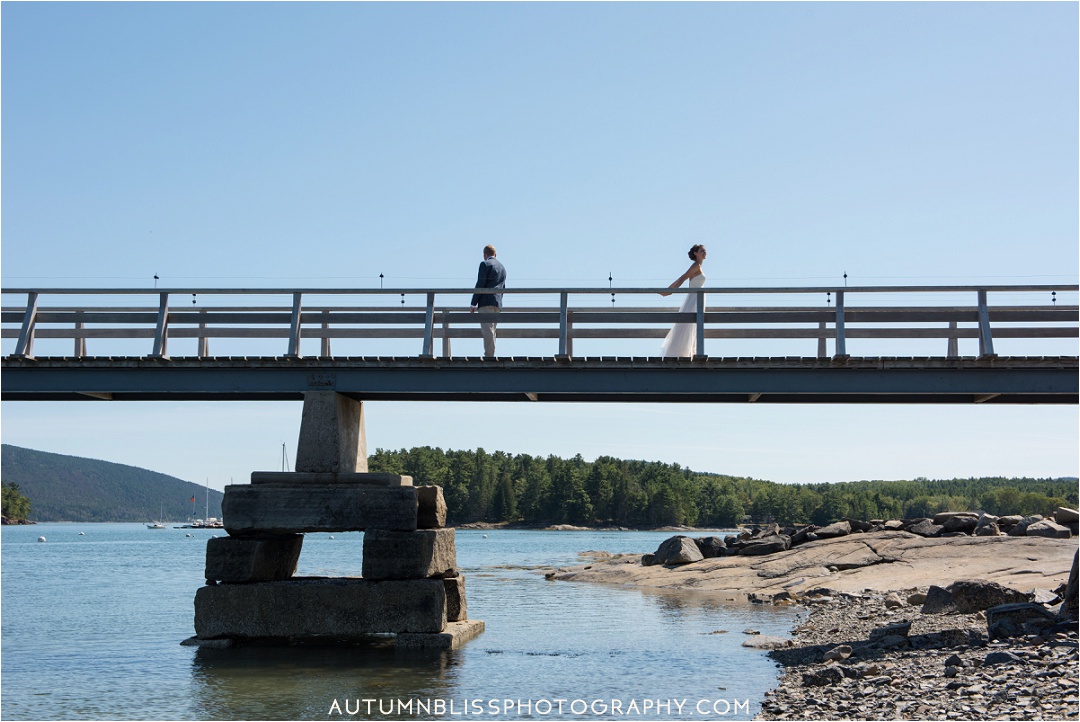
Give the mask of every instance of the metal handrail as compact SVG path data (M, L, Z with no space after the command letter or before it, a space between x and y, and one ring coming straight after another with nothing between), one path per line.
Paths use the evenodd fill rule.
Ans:
M443 338L443 356L450 356L450 338L474 333L452 333L451 323L475 325L476 319L457 307L436 305L436 297L494 293L542 295L557 294L560 306L527 307L502 314L500 323L540 326L533 333L535 337L558 337L558 356L571 356L573 337L632 338L655 334L653 329L620 329L597 334L574 324L626 324L693 323L697 331L696 355L705 356L706 323L733 325L817 323L817 329L775 329L763 334L749 328L743 338L818 338L818 356L824 356L825 339L834 338L836 356L845 358L847 337L948 338L950 356L955 356L956 338L978 337L981 357L994 356L991 321L1013 323L1056 322L1070 325L1002 329L1010 337L1077 337L1077 306L990 306L988 294L1052 292L1075 293L1080 289L1077 285L1042 284L1032 285L733 288L664 288L364 289L23 289L0 289L2 295L26 294L25 306L3 308L3 323L19 325L3 329L3 338L18 338L13 356L32 358L34 336L75 339L75 356L84 356L86 338L154 338L151 357L168 358L168 338L197 337L200 357L207 356L209 337L288 337L287 357L299 357L301 338L321 338L323 355L330 356L329 338L396 337L423 337L421 357L433 357L435 338ZM593 307L570 307L571 295L653 295L662 293L699 295L826 294L836 307L804 306L764 307L709 307L699 302L694 312L673 312L666 308L637 307L617 310ZM848 301L851 294L896 294L945 293L974 295L972 306L925 307L852 307ZM40 298L49 295L69 296L140 295L156 297L156 307L41 307ZM207 296L291 296L290 306L170 308L171 298ZM326 306L304 307L304 296L396 296L423 295L425 305L396 307ZM877 324L949 321L949 329L849 329L871 314ZM386 329L380 334L354 328L331 328L335 322L340 326L408 324L407 329ZM741 335L731 329L709 329L711 337ZM71 323L71 329L38 329L38 324ZM119 328L87 328L87 324L119 324ZM961 322L977 323L977 330L958 327ZM214 328L226 323L239 324L244 328Z

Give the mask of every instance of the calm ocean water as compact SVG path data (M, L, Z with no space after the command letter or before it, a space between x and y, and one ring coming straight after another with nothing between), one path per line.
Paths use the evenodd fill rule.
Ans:
M535 567L578 565L581 551L651 552L670 532L551 532L458 530L458 561L466 576L469 617L486 621L487 632L455 652L409 654L385 648L208 650L178 645L193 633L193 599L202 577L206 541L214 532L202 530L150 530L139 524L43 524L3 528L0 549L0 626L0 716L4 720L101 719L131 720L456 719L752 719L765 692L774 685L779 669L764 653L740 647L748 627L766 634L784 635L796 621L794 611L726 602L715 595L653 592L545 580ZM300 561L300 575L359 576L361 568L361 534L308 534Z

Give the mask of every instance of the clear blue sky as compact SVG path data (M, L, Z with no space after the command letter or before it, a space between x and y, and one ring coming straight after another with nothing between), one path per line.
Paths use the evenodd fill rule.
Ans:
M1078 282L1078 7L1076 3L3 3L2 7L2 205L0 257L3 286L151 287L154 274L168 287L377 287L381 272L388 287L471 286L482 245L494 242L515 286L606 286L609 272L622 287L664 286L686 269L689 244L706 243L709 286L823 285L874 284ZM991 407L418 404L368 403L369 449L426 445L593 458L599 454L677 462L694 469L792 482L984 475L1077 475L1077 408ZM139 465L219 488L257 469L279 469L283 442L294 459L300 404L88 403L3 403L3 442ZM1044 352L1077 353L1075 340Z

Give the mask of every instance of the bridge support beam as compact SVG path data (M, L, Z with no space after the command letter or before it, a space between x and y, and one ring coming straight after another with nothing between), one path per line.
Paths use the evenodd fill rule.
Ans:
M333 391L307 391L304 395L304 401L295 468L295 472L336 473L366 473L368 469L362 402L353 399Z

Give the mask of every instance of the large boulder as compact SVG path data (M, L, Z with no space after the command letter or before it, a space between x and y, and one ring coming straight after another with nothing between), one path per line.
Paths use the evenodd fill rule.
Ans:
M1011 536L1025 536L1028 527L1033 524L1042 520L1044 518L1040 515L1036 514L1034 515L1026 516L1018 522L1012 526L1008 533Z
M1058 507L1053 514L1056 523L1066 526L1070 524L1075 524L1080 522L1080 513L1076 510L1062 507Z
M818 529L814 532L819 538L826 539L839 537L848 535L852 533L852 525L848 520L843 520Z
M747 556L765 555L789 549L791 540L788 536L779 534L774 536L749 541L740 549L739 554Z
M974 534L976 536L998 536L1002 534L996 523L992 522L991 523L976 527Z
M1068 539L1072 535L1070 529L1047 519L1043 519L1027 526L1026 531L1026 536L1033 536L1062 539Z
M694 540L688 537L680 535L669 538L661 543L657 550L653 555L653 564L672 565L686 564L702 560L704 557Z
M942 525L943 529L943 533L959 533L970 534L974 532L978 525L978 518L973 515L956 515L946 519Z
M925 537L936 537L941 534L943 527L934 523L928 519L923 519L912 525L907 528L907 532Z
M969 518L977 522L979 515L973 512L951 512L941 512L935 515L932 520L934 524L941 525L945 525L948 521L956 519L964 519Z
M791 535L791 546L795 546L806 542L815 540L818 538L815 533L818 527L814 525L808 525L797 529L793 535Z
M728 552L725 542L720 537L714 536L694 538L693 540L704 558L711 558L727 556Z
M994 606L986 610L988 635L991 639L1021 636L1035 631L1039 631L1055 624L1057 620L1054 614L1041 605L1030 603L1018 603Z
M935 585L931 585L928 590L923 601L921 610L923 614L941 614L956 611L956 605L952 595L948 589Z
M1024 593L996 583L984 580L958 580L947 587L957 611L964 614L970 614L996 606L1006 604L1025 603L1030 601L1030 596Z

